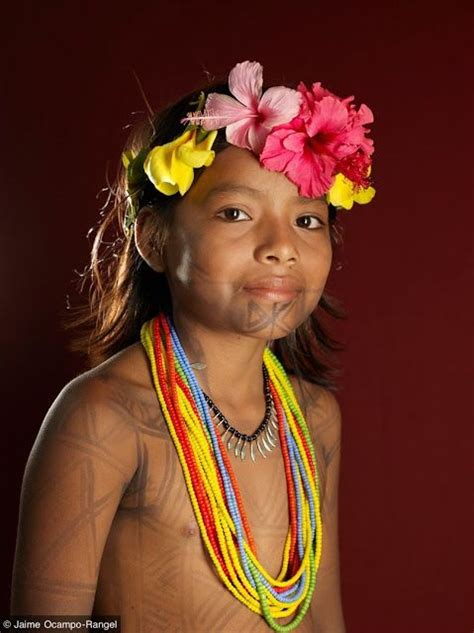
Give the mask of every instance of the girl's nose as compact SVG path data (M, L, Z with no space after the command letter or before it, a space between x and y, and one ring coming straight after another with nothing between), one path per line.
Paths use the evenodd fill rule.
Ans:
M263 263L264 262L274 261L276 263L286 264L288 262L297 260L298 254L294 241L295 237L290 227L285 227L277 222L273 222L261 230L256 249L256 258Z

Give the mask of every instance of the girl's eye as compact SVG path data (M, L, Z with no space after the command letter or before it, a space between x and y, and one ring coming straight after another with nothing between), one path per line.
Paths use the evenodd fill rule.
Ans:
M305 215L298 218L297 222L302 221L302 223L298 226L311 230L316 230L325 226L325 223L316 216L309 215ZM228 221L239 221L246 218L238 217L242 214L249 217L247 213L240 209L235 207L228 207L219 212L217 215Z
M298 218L298 220L302 220L306 222L301 226L308 229L313 230L320 228L323 228L326 224L316 216L309 215L305 215Z
M226 220L237 220L238 218L238 214L244 213L249 217L245 212L238 208L230 207L225 209L224 209L217 214L217 215L222 217L221 214L224 214Z

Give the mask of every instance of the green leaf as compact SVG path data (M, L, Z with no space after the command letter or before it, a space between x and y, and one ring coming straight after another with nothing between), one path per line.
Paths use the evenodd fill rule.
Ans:
M127 179L128 185L133 187L142 183L146 180L146 175L143 166L146 158L149 152L149 148L143 148L137 155L130 163L127 170Z

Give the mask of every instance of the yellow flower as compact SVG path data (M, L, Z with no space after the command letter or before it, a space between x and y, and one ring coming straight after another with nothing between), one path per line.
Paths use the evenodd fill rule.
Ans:
M212 165L216 153L211 148L217 134L217 130L212 131L199 143L196 138L197 128L186 131L178 138L166 144L154 147L147 155L143 167L146 174L157 190L166 195L173 195L178 192L183 195L188 191L192 184L194 177L194 168Z
M333 205L338 207L342 207L348 210L352 208L354 202L361 204L369 203L375 195L375 189L371 186L364 189L361 188L357 190L352 182L344 177L340 172L336 176L334 183L327 194L327 201Z

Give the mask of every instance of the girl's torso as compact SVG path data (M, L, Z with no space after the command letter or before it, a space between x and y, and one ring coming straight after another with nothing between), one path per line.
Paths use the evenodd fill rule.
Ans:
M201 538L176 451L161 412L156 392L152 383L147 356L141 344L137 343L123 350L100 368L114 388L121 405L128 410L137 432L138 469L124 494L112 523L102 558L93 614L121 615L123 633L141 632L238 633L264 632L270 630L263 618L251 611L234 597L219 579ZM280 448L278 444L271 454L252 463L248 458L243 461L229 453L258 553L259 561L273 577L277 576L281 566L284 545L288 529L288 510L286 480ZM301 633L314 631L309 610L298 629ZM319 472L323 464L321 447L315 445ZM239 419L230 419L233 425L239 429ZM292 617L278 620L281 625ZM256 415L255 428L261 422ZM320 482L325 479L320 471Z

